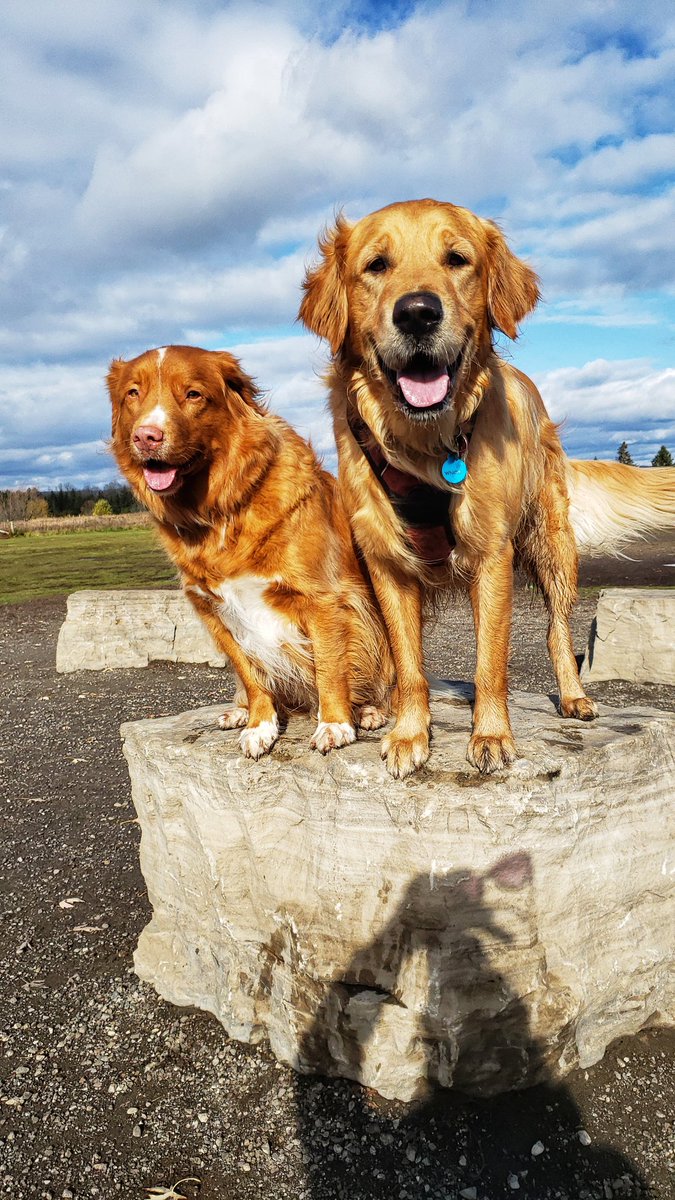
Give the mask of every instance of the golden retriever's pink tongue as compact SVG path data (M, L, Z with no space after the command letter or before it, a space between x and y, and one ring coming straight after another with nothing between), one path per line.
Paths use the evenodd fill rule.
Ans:
M447 368L416 371L412 370L405 372L401 371L397 372L397 382L407 403L416 408L426 408L440 403L444 400L448 390L449 378Z
M156 464L151 467L144 467L143 471L145 479L149 487L155 491L162 491L171 487L175 480L177 473L177 468L169 466L168 464Z

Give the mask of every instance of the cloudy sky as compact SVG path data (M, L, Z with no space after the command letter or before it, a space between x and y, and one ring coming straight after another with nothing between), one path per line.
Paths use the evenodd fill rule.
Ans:
M110 423L103 379L109 360L175 341L232 349L268 392L270 404L296 424L331 461L332 439L319 378L325 350L295 323L301 278L319 230L341 206L352 219L394 200L430 196L463 204L500 222L515 248L541 275L544 300L515 345L504 343L505 353L535 378L573 456L611 458L626 439L636 462L647 463L664 441L675 454L675 10L661 0L579 0L567 5L545 0L440 0L436 3L303 0L236 4L215 0L3 0L0 12L0 207L0 487L109 481L116 471L102 444Z

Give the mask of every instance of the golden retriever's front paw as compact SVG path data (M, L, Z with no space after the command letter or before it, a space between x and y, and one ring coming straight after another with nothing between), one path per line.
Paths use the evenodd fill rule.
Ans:
M517 755L515 744L511 735L484 735L474 734L470 740L467 752L467 760L482 774L491 774L509 765L516 759Z
M334 749L340 748L353 743L356 739L356 732L352 724L348 722L325 722L320 720L315 731L310 744L312 749L318 749L323 755Z
M386 713L375 705L367 704L363 704L357 711L357 723L360 728L366 730L376 730L384 726L389 719Z
M258 725L250 726L243 731L239 740L241 750L246 757L258 759L270 751L278 738L279 732L278 720L276 714L272 720L260 722Z
M235 706L225 711L218 719L218 724L221 729L229 730L242 727L248 723L249 717L249 711L247 707Z
M560 701L559 710L562 716L566 718L572 718L584 721L590 721L596 719L599 715L596 703L590 698L586 696L582 696L574 699Z
M429 757L429 736L426 730L421 731L411 737L397 734L396 727L381 742L381 757L386 760L387 769L394 778L403 779L422 767Z

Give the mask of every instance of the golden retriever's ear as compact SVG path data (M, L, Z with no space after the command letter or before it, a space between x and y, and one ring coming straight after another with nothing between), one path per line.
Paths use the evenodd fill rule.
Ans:
M340 214L333 229L327 230L319 240L319 247L322 257L321 262L315 268L307 270L303 284L304 295L298 315L307 328L329 342L333 354L337 354L345 340L348 324L348 303L344 275L345 255L351 226Z
M260 408L258 400L259 390L252 378L243 370L237 358L225 351L213 352L225 387L239 396L249 407Z
M488 270L488 310L491 327L496 328L512 339L517 338L519 322L534 309L540 297L537 275L528 265L513 254L498 226L490 221L482 221L487 238Z

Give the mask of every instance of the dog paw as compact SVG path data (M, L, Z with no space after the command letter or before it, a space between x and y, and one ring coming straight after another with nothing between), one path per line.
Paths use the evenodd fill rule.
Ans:
M247 727L240 736L239 742L241 750L246 757L258 759L270 750L278 738L279 730L278 721L276 716L270 721L262 721L257 725Z
M388 720L388 715L382 710L375 705L367 704L363 704L357 711L357 723L360 728L366 730L376 730L384 726Z
M420 732L410 737L400 736L395 729L384 738L381 744L381 757L386 761L387 769L394 778L402 779L410 775L423 766L428 759L430 751L428 734L426 730Z
M491 774L511 764L518 757L512 735L482 735L474 734L470 740L466 756L468 761L482 774Z
M340 748L356 741L356 732L353 726L348 722L329 722L319 721L310 744L312 749L317 749L323 754L327 754L330 750Z
M598 709L596 703L589 697L583 696L574 699L561 701L559 706L559 710L562 716L566 718L572 718L584 721L590 721L598 718Z
M221 729L230 730L244 726L248 723L249 715L248 708L236 706L225 711L218 719L218 724Z

